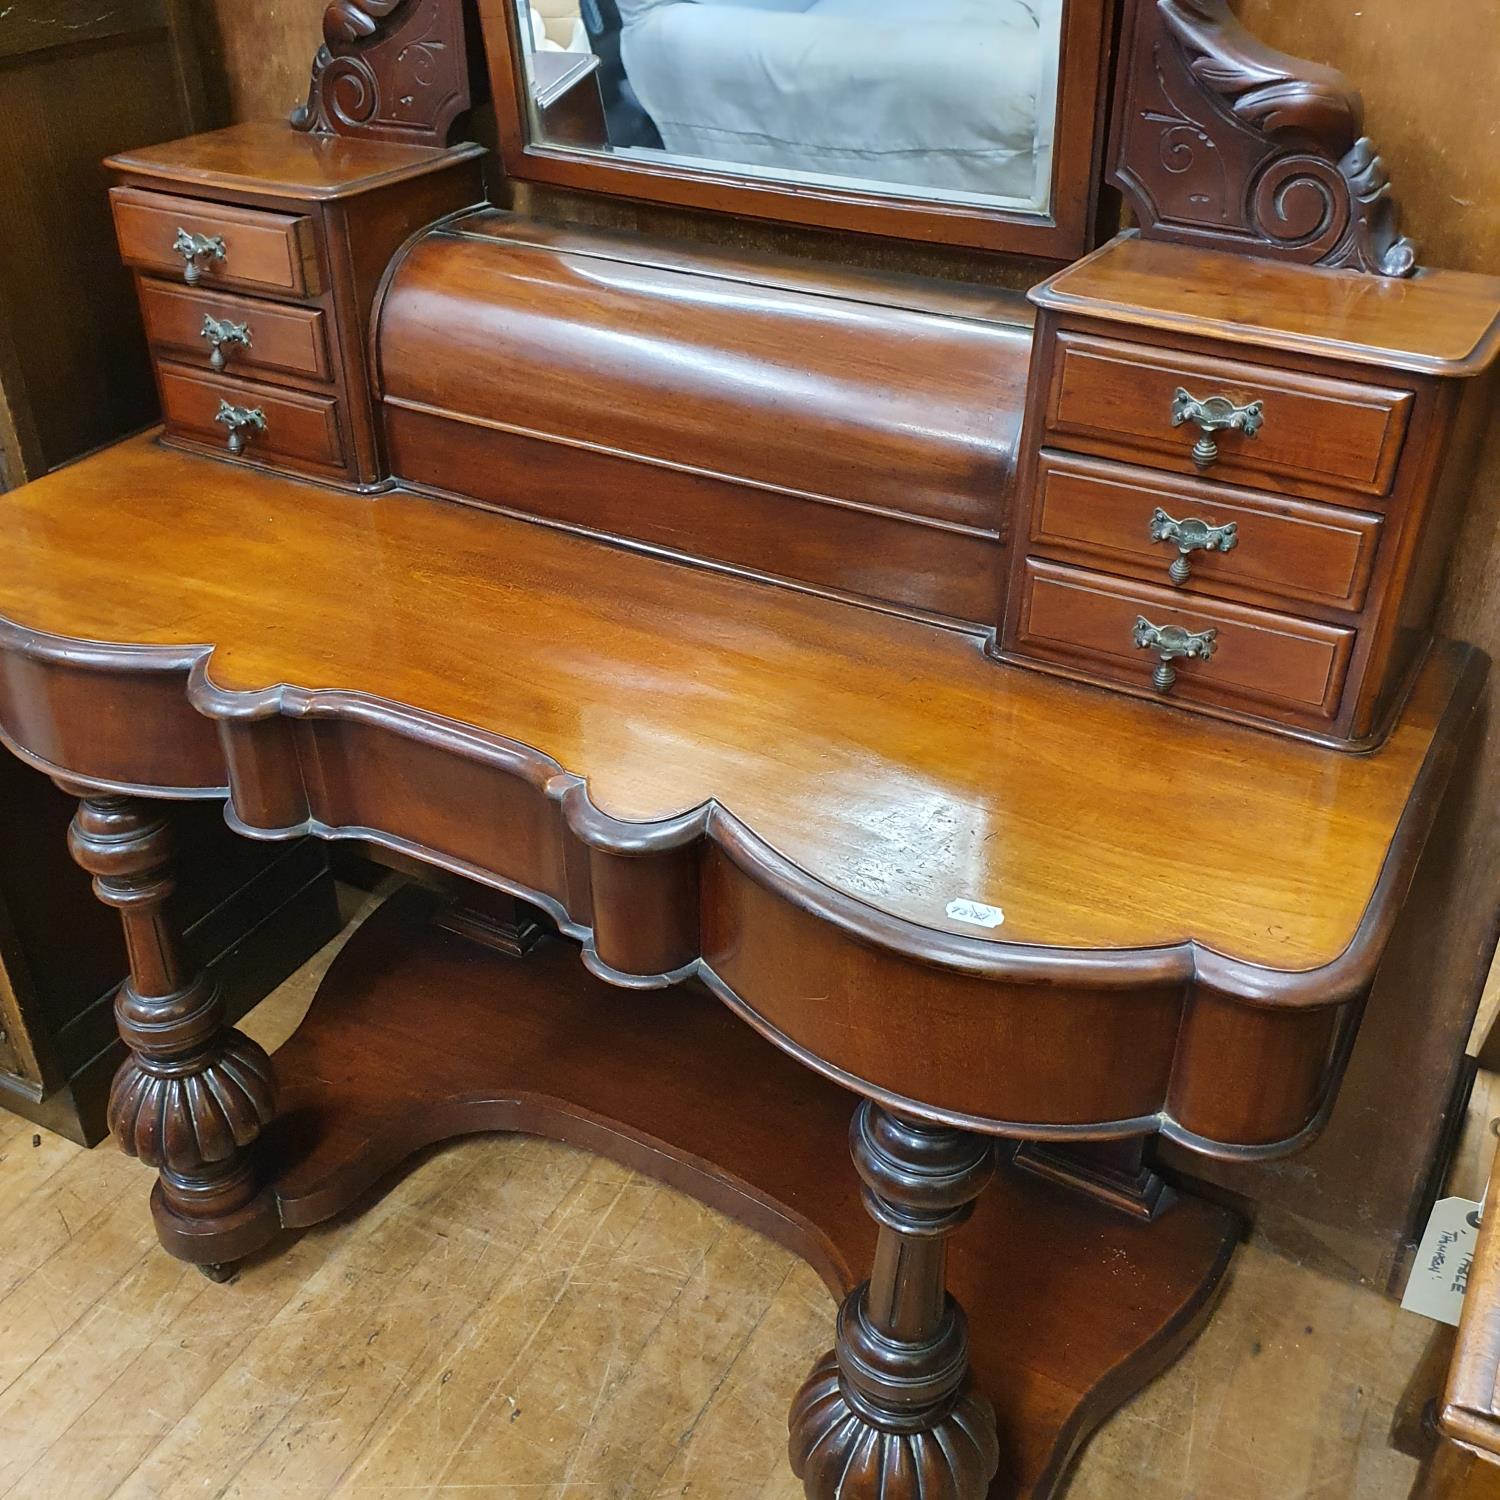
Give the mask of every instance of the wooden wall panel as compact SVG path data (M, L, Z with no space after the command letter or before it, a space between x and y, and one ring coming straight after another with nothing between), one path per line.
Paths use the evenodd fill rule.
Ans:
M1404 211L1404 227L1417 243L1421 263L1500 272L1500 148L1494 130L1500 114L1500 0L1468 0L1462 4L1419 5L1407 0L1298 0L1232 0L1242 20L1274 48L1336 65L1359 86L1367 105L1366 129L1386 162Z
M224 123L287 117L294 108L306 100L311 60L322 38L321 21L328 0L193 0L194 25L207 79L211 113Z
M0 7L0 116L5 128L5 149L0 159L0 486L34 476L155 419L156 401L131 279L119 260L106 195L108 180L101 161L110 152L172 138L202 123L201 85L192 48L183 44L180 8L191 0L32 0Z

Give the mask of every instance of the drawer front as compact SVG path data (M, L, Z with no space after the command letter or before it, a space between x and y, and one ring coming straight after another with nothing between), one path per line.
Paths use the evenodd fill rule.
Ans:
M1045 451L1041 457L1032 527L1033 546L1086 565L1126 569L1146 582L1258 602L1263 598L1311 603L1353 611L1364 601L1383 524L1378 514L1272 496L1069 455Z
M1160 655L1135 644L1139 618L1159 628L1179 627L1194 634L1215 629L1214 652L1208 660L1178 659L1168 663L1176 679L1163 695L1169 700L1210 703L1260 713L1282 711L1308 721L1328 720L1336 715L1354 637L1352 630L1219 601L1187 600L1172 592L1037 560L1028 560L1017 638L1024 653L1079 668L1108 681L1150 690Z
M183 366L161 363L158 372L164 415L168 432L202 441L229 452L230 429L216 419L222 402L243 411L259 411L264 422L264 430L248 426L241 429L243 458L270 463L284 460L321 469L343 469L344 455L335 399L202 372Z
M1390 490L1414 398L1413 393L1165 350L1064 331L1059 333L1047 409L1049 439L1063 439L1059 446L1130 450L1148 462L1165 461L1172 469L1259 484L1280 476L1381 497ZM1191 416L1175 427L1172 420L1179 390L1200 403L1221 396L1237 409L1260 403L1260 424L1253 437L1232 429L1206 434ZM1207 464L1194 463L1193 448L1200 437L1215 443L1218 456Z
M279 305L142 278L140 296L148 338L155 346L172 349L175 357L208 367L217 346L227 370L289 374L327 381L330 377L324 314L320 309ZM218 333L217 344L208 334Z
M319 291L315 236L311 219L203 202L130 188L115 188L110 192L121 255L133 267L189 281L189 262L185 252L176 248L182 235L216 243L223 255L205 251L193 259L191 282L205 286L230 285L299 298Z

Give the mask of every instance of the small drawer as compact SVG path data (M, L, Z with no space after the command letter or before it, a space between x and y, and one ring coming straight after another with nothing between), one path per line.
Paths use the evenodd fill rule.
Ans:
M296 297L315 295L320 288L314 228L312 219L211 203L129 188L114 188L111 197L118 239L124 261L140 269L173 277L190 285L230 286Z
M1353 611L1363 605L1383 524L1378 515L1164 475L1148 470L1044 450L1041 456L1031 538L1034 547L1066 560L1126 571L1146 582L1255 602L1294 601Z
M164 415L169 434L193 438L249 460L274 464L285 461L323 471L344 469L344 449L335 399L208 373L164 362L157 368ZM244 412L258 412L263 425L249 424L238 428L241 444L237 450L230 447L231 427L218 419L222 405Z
M1153 675L1161 663L1158 651L1136 645L1138 620L1161 629L1176 627L1195 634L1214 630L1213 653L1208 659L1178 658L1166 664L1176 679L1162 695L1169 700L1210 703L1255 712L1284 712L1312 722L1336 716L1355 633L1348 629L1217 601L1186 599L1174 592L1032 559L1027 562L1018 628L1020 653L1081 669L1106 681L1153 691Z
M143 278L139 290L147 334L153 345L171 349L178 357L210 368L217 348L225 369L250 373L288 374L326 381L330 376L324 313L318 309L275 304Z
M1047 406L1048 440L1163 464L1176 471L1261 485L1269 477L1384 497L1391 486L1414 399L1412 392L1198 356L1064 331L1059 333ZM1178 393L1201 404L1222 397L1232 408L1260 407L1250 422L1255 436L1229 428L1206 433L1191 414L1173 426L1174 413L1188 404ZM1218 455L1209 462L1196 463L1192 452L1199 439L1214 444Z

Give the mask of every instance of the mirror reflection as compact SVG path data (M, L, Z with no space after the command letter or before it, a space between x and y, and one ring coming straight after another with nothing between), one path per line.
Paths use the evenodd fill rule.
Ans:
M531 132L536 143L777 180L1042 213L1048 208L1063 0L515 0L530 86Z

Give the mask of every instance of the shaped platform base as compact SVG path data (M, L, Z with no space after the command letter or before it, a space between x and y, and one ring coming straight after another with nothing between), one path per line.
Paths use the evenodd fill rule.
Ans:
M853 1097L777 1051L700 988L627 993L589 976L573 944L546 938L523 959L507 959L428 922L429 896L412 889L387 902L355 935L331 968L302 1026L275 1056L283 1107L265 1142L283 1225L310 1226L342 1210L403 1159L429 1143L478 1131L522 1131L576 1144L659 1178L765 1233L807 1260L839 1296L867 1274L875 1237L847 1151ZM1072 1456L1092 1429L1178 1354L1206 1320L1241 1226L1232 1212L1182 1195L1145 1223L1033 1174L1004 1165L950 1246L949 1286L969 1314L973 1378L997 1409L1001 1458L990 1500L1057 1495ZM789 1403L791 1390L766 1393L768 1402Z

